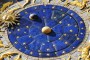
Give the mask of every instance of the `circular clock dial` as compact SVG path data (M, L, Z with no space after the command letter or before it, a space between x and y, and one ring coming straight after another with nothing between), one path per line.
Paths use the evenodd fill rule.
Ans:
M8 30L8 37L10 41L15 48L28 55L35 57L53 57L60 56L64 54L68 53L75 49L79 46L81 42L83 42L85 36L86 30L84 22L80 16L73 11L61 6L51 5L40 5L36 6L30 7L20 12L19 11L20 16L19 23L13 27L9 27Z

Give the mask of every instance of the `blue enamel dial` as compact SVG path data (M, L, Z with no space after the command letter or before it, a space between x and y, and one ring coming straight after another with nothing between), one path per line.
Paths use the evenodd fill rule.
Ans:
M30 56L37 57L47 58L48 57L54 57L61 56L61 55L69 53L78 47L83 41L85 36L86 30L86 28L84 22L80 16L76 13L73 11L61 6L53 5L40 5L36 6L30 7L20 12L19 11L20 16L19 23L13 27L9 27L8 30L8 37L13 46L20 51ZM42 28L46 26L48 26L52 31L48 34L46 34L42 33ZM30 17L31 14L36 14L38 17L38 19L31 20Z

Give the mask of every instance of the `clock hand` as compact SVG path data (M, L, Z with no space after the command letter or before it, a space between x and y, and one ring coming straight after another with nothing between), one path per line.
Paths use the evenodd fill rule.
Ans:
M52 20L54 16L54 12L53 10L51 17Z

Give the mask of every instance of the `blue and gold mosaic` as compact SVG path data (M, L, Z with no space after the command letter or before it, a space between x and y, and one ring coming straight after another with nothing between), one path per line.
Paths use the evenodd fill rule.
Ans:
M8 32L8 36L10 41L15 48L28 55L35 57L53 57L62 56L60 55L66 54L72 51L78 47L83 41L85 36L86 30L86 28L84 22L80 16L73 11L61 6L51 5L39 5L37 6L31 7L24 10L19 13L20 17L19 21L21 22L17 23L14 27L9 27ZM48 34L46 34L42 33L42 28L46 26L48 26L52 31ZM29 18L31 14L34 14L38 16L38 20L37 18L33 20Z

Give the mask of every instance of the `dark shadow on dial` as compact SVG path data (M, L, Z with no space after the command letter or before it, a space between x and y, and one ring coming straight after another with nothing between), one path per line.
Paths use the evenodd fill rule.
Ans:
M32 18L34 18L33 22L34 21L41 23L42 23L42 19L38 16L36 16Z
M51 33L47 34L48 35L54 37L56 36L56 34L52 29Z

